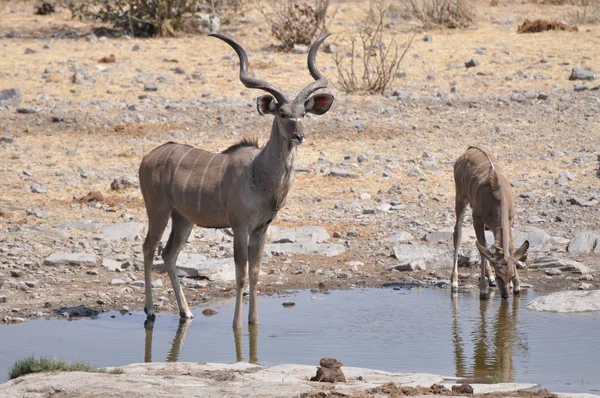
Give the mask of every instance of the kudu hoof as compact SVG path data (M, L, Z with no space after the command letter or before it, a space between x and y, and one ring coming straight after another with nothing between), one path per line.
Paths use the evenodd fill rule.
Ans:
M181 311L179 314L182 319L191 319L193 318L193 314L190 312L185 312Z
M144 321L144 328L147 330L152 330L154 326L155 321L155 317L153 315L152 319L148 318Z
M489 298L489 293L480 293L480 300L488 300Z

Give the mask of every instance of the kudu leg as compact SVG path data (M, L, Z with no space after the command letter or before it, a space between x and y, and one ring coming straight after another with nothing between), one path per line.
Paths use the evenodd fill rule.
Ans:
M267 226L251 232L249 239L248 254L249 276L250 295L249 310L249 316L248 320L250 324L258 324L259 322L257 304L257 286L260 270L260 265L266 236Z
M486 280L486 275L487 269L489 266L488 261L480 252L481 262L481 273L479 285L480 287L480 299L488 299L488 284ZM473 222L477 240L482 247L487 247L487 244L485 236L485 229L483 221L478 217L473 217Z
M455 201L455 207L456 221L453 234L454 253L453 260L453 267L451 275L451 293L458 293L458 252L461 241L462 235L462 225L464 218L466 210L467 204L462 198L457 197Z
M517 268L515 264L514 275L514 277L512 282L513 284L513 294L519 294L521 289L520 286L520 281Z
M162 253L162 257L169 275L180 313L180 318L192 319L193 315L190 310L180 283L176 270L176 262L180 252L184 245L187 241L194 224L175 211L172 212L172 229L167 244Z
M242 310L244 289L247 281L248 240L248 233L244 230L240 230L233 228L234 236L234 257L236 273L236 298L233 325L233 329L242 328Z
M152 280L152 267L156 248L160 240L168 222L170 210L165 210L165 211L153 213L148 213L148 218L149 222L147 235L143 244L144 266L145 288L145 301L144 310L147 315L147 321L152 322L155 318L153 303L151 280Z

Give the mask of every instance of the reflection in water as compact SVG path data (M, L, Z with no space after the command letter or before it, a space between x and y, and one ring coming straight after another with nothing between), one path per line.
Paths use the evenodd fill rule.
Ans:
M179 357L180 352L188 330L192 320L181 318L179 324L171 345L166 361L169 362L177 362ZM153 330L154 322L144 322L145 334L145 347L144 362L152 362L152 348Z
M169 362L178 362L181 349L191 322L189 319L180 319L179 324L171 345L166 361ZM249 363L258 363L257 345L258 333L258 325L253 325L249 324ZM154 322L144 322L145 334L145 339L144 362L152 362L152 347ZM234 329L234 340L236 356L236 361L240 362L244 360L243 352L242 329Z
M516 382L513 360L515 345L517 341L519 298L515 297L512 301L506 300L501 300L496 319L489 320L493 299L481 300L479 304L479 314L477 325L471 334L474 346L473 359L470 370L465 355L465 343L463 342L461 326L464 322L460 322L457 297L452 298L453 311L452 336L457 377L471 378L475 381L485 381L491 378L499 382Z
M253 364L258 363L257 345L258 335L258 325L248 324L249 332L249 363ZM243 352L242 331L241 327L234 330L234 334L236 357L236 361L240 362L244 361Z

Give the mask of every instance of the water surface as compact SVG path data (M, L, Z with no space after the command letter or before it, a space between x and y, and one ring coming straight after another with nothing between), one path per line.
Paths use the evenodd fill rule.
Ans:
M535 382L550 390L566 392L600 392L600 346L598 342L600 315L591 313L567 315L533 312L524 307L536 294L526 293L516 299L502 300L498 297L481 302L476 293L465 293L452 300L448 291L439 289L366 289L314 294L304 291L292 295L261 298L259 306L261 326L249 329L246 324L242 333L236 336L231 327L233 301L210 307L219 313L209 318L201 314L203 308L193 308L196 318L190 322L180 323L177 314L159 313L152 329L143 327L145 316L141 311L129 314L103 313L96 319L66 320L32 320L23 324L0 327L0 381L6 381L8 368L16 360L29 355L58 357L88 361L98 366L117 366L146 361L232 362L243 360L266 365L289 363L317 365L321 357L334 357L346 365L400 372L424 372L461 377L480 382ZM293 301L296 305L288 309L282 306L283 301Z

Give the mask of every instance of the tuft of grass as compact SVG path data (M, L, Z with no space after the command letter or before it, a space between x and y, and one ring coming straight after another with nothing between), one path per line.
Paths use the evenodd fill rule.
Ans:
M63 359L58 359L42 357L38 359L33 356L29 356L29 357L16 361L10 369L8 373L11 380L27 374L33 373L57 371L75 371L101 373L120 374L124 373L123 369L119 368L115 368L109 371L105 368L101 368L83 361L69 362Z
M497 374L495 375L493 375L490 379L490 384L498 384L503 382L503 379L501 375Z

